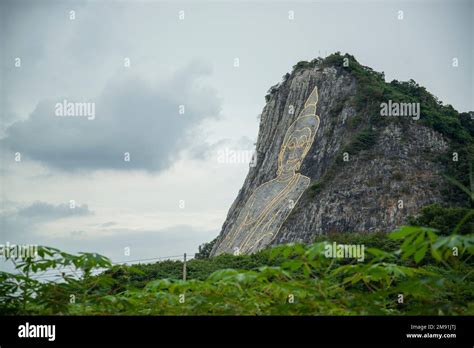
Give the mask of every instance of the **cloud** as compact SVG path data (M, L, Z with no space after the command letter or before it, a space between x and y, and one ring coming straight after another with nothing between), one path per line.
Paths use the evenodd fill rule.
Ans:
M144 170L156 172L168 168L175 159L179 151L192 141L197 126L206 118L218 117L220 110L220 101L213 89L205 85L203 78L210 74L210 67L200 62L193 62L160 84L152 83L132 75L124 73L110 81L100 95L93 100L75 100L74 95L52 100L44 100L39 103L28 119L11 124L5 131L6 135L0 142L6 148L13 152L20 152L23 158L39 161L51 167L66 171L111 169L120 170ZM83 102L94 103L96 117L80 117L76 116L58 117L55 113L57 104L64 100L75 103Z
M4 244L8 241L12 244L33 244L51 246L71 253L86 252L97 252L110 258L115 262L125 262L129 261L156 258L165 258L171 256L181 256L185 253L191 258L198 250L198 246L215 238L218 234L218 230L199 229L189 225L177 225L162 229L152 230L148 229L110 228L112 224L104 224L103 228L93 228L96 233L90 234L83 230L72 227L69 233L55 235L35 234L32 228L36 225L32 221L21 217L19 213L22 209L15 214L9 215L0 215L0 224L4 227L12 226L16 230L11 230L1 238L0 244ZM0 269L5 269L9 266L0 262ZM126 247L130 254L124 252ZM37 210L33 209L33 216Z
M18 244L35 244L56 247L69 252L98 252L111 258L115 261L142 259L175 255L181 255L186 252L191 256L197 251L199 245L213 239L218 234L218 230L198 227L182 223L163 228L130 228L111 220L101 223L88 223L88 219L80 222L76 218L86 218L96 214L88 208L86 204L78 205L74 209L70 209L68 204L52 204L40 201L24 206L15 205L13 202L9 201L6 209L0 213L0 245L8 242ZM50 228L61 220L71 218L71 220L62 224L62 233L51 233ZM124 248L130 248L130 255L124 254Z
M55 205L39 201L37 201L26 207L19 209L17 213L18 216L31 219L45 221L57 219L72 216L84 216L94 214L89 209L87 205L78 205L73 208L68 204L63 204Z
M41 201L37 201L29 205L20 207L16 207L12 202L9 202L7 209L0 213L0 229L2 232L0 236L2 240L7 241L19 240L26 241L34 234L38 225L49 222L71 217L81 217L95 214L90 210L86 204L81 205L77 204L74 208L70 208L70 204L60 204L56 205Z
M188 155L192 158L202 160L210 160L217 161L219 156L219 152L227 150L239 152L253 152L255 149L254 141L252 141L248 136L244 136L237 139L225 138L213 143L199 142L188 148Z
M97 227L106 228L117 225L117 223L113 221L107 221L109 222L101 223L96 225Z
M200 244L211 241L218 235L218 231L214 230L205 230L196 228L192 226L181 224L162 229L153 230L145 229L135 229L117 228L107 231L112 233L102 233L99 231L92 237L84 235L77 231L72 231L69 236L65 236L50 238L42 237L42 243L48 243L53 246L72 252L97 252L109 257L115 262L131 260L145 259L181 255L186 252L189 257L193 257ZM129 248L130 255L124 254L125 248Z

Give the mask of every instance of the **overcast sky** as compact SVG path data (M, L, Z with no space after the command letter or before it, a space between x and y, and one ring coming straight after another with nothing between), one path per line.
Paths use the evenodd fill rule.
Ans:
M0 112L1 180L0 243L35 243L58 247L72 252L91 251L102 253L116 261L141 259L196 252L199 244L211 240L217 235L248 170L247 163L222 163L218 159L219 150L252 151L258 129L258 114L262 111L266 91L298 62L339 51L351 53L363 64L384 72L387 79L414 80L459 111L473 110L473 1L301 1L292 3L271 1L220 2L106 1L77 2L2 0L0 6L0 31L1 69ZM94 103L96 117L58 117L55 113L56 104L65 101ZM130 248L130 255L123 254L126 247ZM454 57L460 65L453 67ZM69 208L73 199L76 208Z

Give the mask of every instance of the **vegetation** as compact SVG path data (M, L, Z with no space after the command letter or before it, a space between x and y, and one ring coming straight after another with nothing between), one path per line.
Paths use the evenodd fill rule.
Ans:
M211 253L212 249L217 241L218 238L216 237L215 239L208 243L205 243L199 246L199 250L198 253L195 254L195 259L202 259L209 258Z
M414 315L426 314L443 315L474 315L474 278L471 258L474 252L474 236L457 234L440 236L435 229L424 227L403 227L388 236L380 234L350 234L321 237L312 245L286 245L268 249L254 255L235 256L224 255L213 258L191 260L188 264L188 281L180 280L180 262L166 261L151 265L110 267L110 260L95 254L70 255L53 248L41 247L37 259L25 259L15 265L19 274L0 272L0 310L2 314L101 315L105 314L138 315ZM365 247L365 258L362 263L353 258L328 258L327 249L335 240L339 243L362 243ZM76 278L59 272L57 281L40 281L34 277L46 270L61 270L66 265L79 274ZM104 267L108 269L97 276L90 275L92 270Z
M376 142L378 134L372 127L369 127L364 129L360 132L357 135L347 148L342 152L349 152L349 150L351 154L356 154L357 152L371 148Z
M362 150L367 150L375 144L380 130L390 122L399 124L403 128L407 127L414 122L410 117L380 117L380 104L389 100L399 103L420 103L420 123L433 129L445 136L449 141L449 148L447 152L434 159L443 164L445 175L457 181L467 187L469 183L469 167L474 161L474 120L473 113L459 113L450 105L445 105L423 87L418 85L414 80L386 82L384 74L362 65L351 55L337 52L324 59L320 58L315 59L310 62L300 62L293 67L293 75L302 69L315 68L334 67L340 71L350 72L356 79L358 86L356 93L352 101L352 105L356 110L357 114L350 122L349 127L355 131L354 137L348 137L348 141L338 155L337 159L329 170L330 174L314 184L309 194L313 194L321 190L324 185L344 162L340 160L343 152L347 152L352 155ZM445 185L442 192L446 202L455 206L474 207L473 201L464 196L458 186ZM336 111L341 109L341 105L336 105ZM457 160L454 160L454 154L457 154Z
M435 228L443 234L448 234L455 230L456 233L465 234L472 233L474 230L474 210L460 207L443 207L438 204L434 204L423 207L419 215L415 217L409 217L409 223L413 225L424 226Z

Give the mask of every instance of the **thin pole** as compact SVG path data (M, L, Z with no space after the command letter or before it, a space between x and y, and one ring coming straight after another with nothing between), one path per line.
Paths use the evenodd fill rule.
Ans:
M183 269L183 280L186 281L187 274L186 263L186 253L184 253Z

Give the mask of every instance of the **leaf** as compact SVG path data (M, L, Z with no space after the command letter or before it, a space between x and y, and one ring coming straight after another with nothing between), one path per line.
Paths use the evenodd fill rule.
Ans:
M415 253L416 251L417 250L415 245L411 245L411 246L406 248L403 253L402 256L403 259L406 259Z
M425 235L425 232L424 231L420 231L417 238L415 239L414 243L413 243L415 247L422 243L423 243Z
M432 245L431 248L431 254L434 259L438 261L441 261L442 260L442 256L440 252Z
M233 269L224 269L213 272L208 278L208 280L213 281L218 281L222 280L227 279L230 277L235 276L238 272L237 270Z
M303 261L298 259L294 259L294 260L287 261L282 264L282 268L288 269L292 271L296 271L297 270L303 266Z
M403 250L410 246L413 241L417 235L416 234L412 234L406 238L405 239L402 244L401 243L400 249Z
M305 253L308 259L313 260L320 256L324 256L324 252L326 245L330 245L329 244L328 242L319 242L321 243L316 243L309 247L309 248Z
M150 290L154 290L165 289L169 288L172 283L169 279L159 279L150 282L146 284L145 288Z
M377 259L394 258L396 257L391 253L386 252L377 248L368 248L367 251L369 253L376 257Z
M438 239L438 235L433 231L435 230L430 230L428 231L427 232L428 236L431 243L437 242L435 241Z
M401 239L405 238L411 234L418 232L419 228L420 227L408 226L403 226L393 232L389 233L389 238L394 239Z
M425 244L415 253L414 258L415 262L418 263L423 259L426 253L428 246L429 245Z

